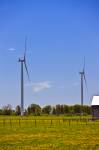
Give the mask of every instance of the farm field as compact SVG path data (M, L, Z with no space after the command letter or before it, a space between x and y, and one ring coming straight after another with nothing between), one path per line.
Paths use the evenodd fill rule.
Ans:
M74 118L60 116L60 117L53 116L29 117L15 117L1 116L0 119L0 150L59 150L87 150L99 150L99 122L97 121L91 121L90 118L84 117L85 118L77 117L72 117Z

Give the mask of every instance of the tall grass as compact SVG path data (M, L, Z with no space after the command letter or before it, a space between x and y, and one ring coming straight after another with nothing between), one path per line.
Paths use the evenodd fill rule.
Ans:
M88 150L95 150L93 149L99 150L99 123L98 121L94 122L93 122L89 120L81 120L76 118L76 120L71 120L66 118L60 117L43 117L43 120L42 117L11 117L3 117L3 115L0 119L0 150L49 150ZM63 120L66 119L68 120Z

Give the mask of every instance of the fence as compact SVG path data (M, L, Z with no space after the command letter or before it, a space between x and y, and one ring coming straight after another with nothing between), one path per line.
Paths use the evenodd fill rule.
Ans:
M99 130L98 125L99 127L99 121L94 121L90 118L84 119L86 118L80 119L58 119L37 119L31 118L33 119L28 118L19 117L21 118L0 118L0 150L48 150L99 150L99 142L98 134ZM97 140L96 141L91 139L92 137ZM91 142L88 141L90 140Z
M45 145L41 146L37 147L38 148L31 146L17 146L15 147L11 146L7 147L9 146L4 146L0 148L0 150L12 150L16 149L17 150L99 150L99 145L97 144L93 146L91 145L84 145L83 147L80 145L65 145L65 146L64 148L61 144L61 147L59 147L55 148L54 145L50 145L50 147L48 147L47 145L43 146Z
M18 126L20 126L26 124L28 125L26 126L31 125L37 126L41 125L39 126L44 125L42 126L46 125L44 126L53 125L51 126L56 125L66 125L70 126L75 125L94 125L99 124L99 123L98 121L94 121L90 118L91 119L27 119L29 118L25 119L20 118L18 119L11 119L7 118L9 119L5 118L7 119L0 119L0 124L1 126L5 126L9 125L10 126L15 126L13 125Z

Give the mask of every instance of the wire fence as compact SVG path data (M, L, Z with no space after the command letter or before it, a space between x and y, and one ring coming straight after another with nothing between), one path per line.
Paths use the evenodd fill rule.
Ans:
M76 136L77 130L81 130L83 131L87 127L86 132L88 128L92 129L94 131L96 127L97 132L98 130L99 122L98 120L94 121L91 118L87 119L88 118L80 119L42 119L18 118L17 119L13 118L4 118L0 119L0 126L1 130L4 130L13 135L13 131L15 135L17 129L17 132L20 128L23 130L20 130L24 135L22 136L25 136L26 134L26 140L25 138L25 137L21 140L17 138L17 143L11 142L12 138L8 143L1 142L0 145L0 150L41 150L99 150L99 144L87 144L87 142L82 144L77 144L74 142L75 140L73 139L73 144L71 141L71 144L68 144L63 141L65 141L67 137L65 129L66 131L66 128L69 134L75 136L73 135L74 133L76 138ZM34 131L32 137L28 135L31 132L27 129L33 129L30 131ZM27 141L29 140L32 139L32 143L30 140L28 145L25 145L24 140L28 143ZM55 138L57 138L57 143L54 143ZM47 129L51 129L52 130L48 130L44 135L44 131L47 131ZM49 134L48 137L51 141L47 139L47 133ZM24 128L25 129L27 130L24 131ZM58 129L60 130L58 133ZM56 129L57 127L57 131ZM71 130L72 128L73 130ZM71 132L73 131L73 133ZM54 133L55 131L55 135ZM69 136L71 137L73 136ZM42 143L41 141L42 139ZM32 144L32 146L30 145ZM79 138L80 140L80 137Z
M95 120L97 121L93 121L92 119L9 119L5 118L7 119L0 119L0 126L9 126L7 125L12 126L21 126L25 124L27 124L27 126L29 125L40 126L38 125L42 126L41 125L45 126L52 125L65 125L69 126L76 125L99 125L99 121Z
M78 145L67 145L63 146L61 145L60 147L56 147L56 149L54 145L50 145L49 148L46 143L46 145L40 146L13 146L15 147L11 146L6 146L0 147L0 150L99 150L99 145L93 145L95 146L89 145L82 145L84 146Z

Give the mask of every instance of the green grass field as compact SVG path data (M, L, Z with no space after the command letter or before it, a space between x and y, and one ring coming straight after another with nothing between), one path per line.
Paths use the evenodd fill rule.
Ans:
M97 121L93 122L85 119L81 121L79 117L74 118L66 117L57 117L53 116L40 117L7 117L1 116L0 119L0 150L59 150L88 150L99 150L99 122Z

